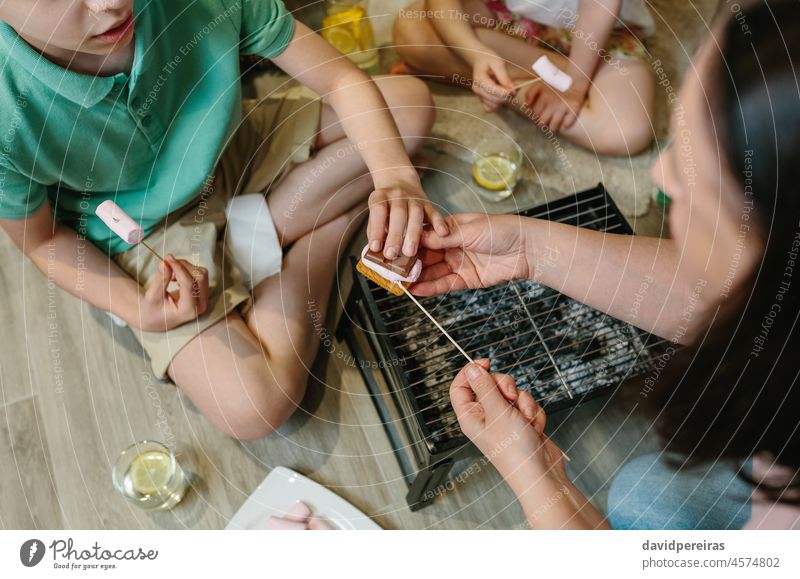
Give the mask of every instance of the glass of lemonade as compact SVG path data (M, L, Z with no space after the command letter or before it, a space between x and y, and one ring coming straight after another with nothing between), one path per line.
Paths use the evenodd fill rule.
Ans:
M323 20L321 34L326 40L362 69L369 69L379 64L379 53L375 45L373 31L366 7L366 0L326 0L326 14Z
M511 196L520 178L523 157L521 148L507 134L482 138L475 147L473 151L472 177L477 185L476 191L483 199L493 202L501 201Z
M173 452L166 446L158 442L145 440L137 442L123 451L117 460L112 471L112 478L114 486L119 493L142 509L151 510L163 510L170 509L181 501L186 491L187 485L186 477Z

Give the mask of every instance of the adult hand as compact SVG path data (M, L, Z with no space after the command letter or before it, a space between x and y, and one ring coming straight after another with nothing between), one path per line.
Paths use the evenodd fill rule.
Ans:
M524 218L506 215L490 215L479 213L451 215L445 219L450 232L445 238L434 231L424 231L421 242L425 250L422 257L424 268L419 281L410 288L414 294L422 296L437 295L459 290L486 287L514 279L529 278L533 273L527 259L526 251Z
M528 486L539 477L548 477L565 484L568 480L563 464L563 452L544 434L545 414L527 391L517 391L516 400L509 400L509 391L517 389L513 377L503 374L491 374L487 371L488 361L483 360L465 366L454 379L450 389L451 402L463 432L492 463L515 491Z
M178 260L171 254L167 254L163 262L159 263L156 271L140 299L140 309L139 326L142 330L152 332L163 332L174 328L195 319L206 311L208 305L209 281L207 269L193 264L185 260ZM177 282L178 290L171 292L167 289L173 281Z

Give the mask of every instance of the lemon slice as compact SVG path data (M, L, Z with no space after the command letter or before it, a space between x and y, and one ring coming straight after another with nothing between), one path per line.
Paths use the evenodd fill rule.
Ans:
M150 451L141 454L132 461L129 472L130 480L133 487L138 493L145 494L150 494L155 493L167 486L172 476L172 464L171 457L166 453L158 451Z
M501 155L490 155L477 159L473 165L472 172L473 177L478 184L482 187L489 190L496 191L512 187L516 179L517 171L517 165L512 161L506 157Z
M341 27L334 27L324 31L323 35L328 42L342 53L344 54L348 54L357 50L358 46L357 42L353 35L348 29Z

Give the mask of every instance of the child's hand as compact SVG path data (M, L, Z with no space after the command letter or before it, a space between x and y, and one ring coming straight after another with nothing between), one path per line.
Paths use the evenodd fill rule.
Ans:
M403 183L393 186L376 189L370 196L369 201L370 214L367 233L371 250L376 251L383 249L384 256L388 259L394 259L400 256L400 252L407 256L415 256L419 248L424 222L432 224L436 232L444 238L450 233L443 217L433 206L419 185Z
M178 260L171 254L167 254L164 261L159 264L156 272L150 280L150 284L140 301L140 329L152 332L163 332L174 328L195 319L206 311L208 305L209 283L208 272L204 267L196 266L185 260ZM169 293L168 288L172 281L176 281L179 287L177 292Z
M572 126L577 119L586 99L586 91L571 89L564 93L559 92L545 82L538 82L531 85L525 95L525 104L533 110L535 122L542 127L547 127L554 133Z
M491 462L514 489L516 481L524 487L541 476L547 476L563 482L567 480L562 459L563 453L544 433L546 417L543 411L527 391L516 391L516 383L511 376L503 374L491 374L487 371L488 361L481 360L466 366L455 378L450 389L450 398L462 431Z
M515 91L515 86L508 74L506 62L498 55L492 52L488 52L477 57L473 61L473 77L472 90L479 98L486 112L494 112L504 104Z

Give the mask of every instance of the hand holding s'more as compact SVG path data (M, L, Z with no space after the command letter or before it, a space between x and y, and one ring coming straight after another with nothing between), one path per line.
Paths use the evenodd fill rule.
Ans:
M422 269L422 261L415 256L403 256L391 261L386 260L381 253L371 251L367 245L362 252L361 257L355 269L367 278L394 295L399 296L406 294L414 303L434 324L467 360L472 364L473 360L469 355L452 337L414 296L408 291L408 287L419 279Z

